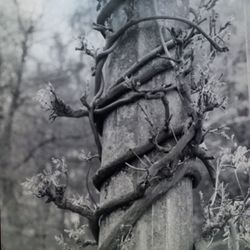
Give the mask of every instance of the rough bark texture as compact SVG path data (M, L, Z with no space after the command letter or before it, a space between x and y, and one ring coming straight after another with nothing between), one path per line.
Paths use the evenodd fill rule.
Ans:
M127 241L121 242L123 249L141 249L145 250L149 249L188 250L192 250L192 189L191 182L187 179L185 179L147 211L132 230L132 238ZM146 142L151 136L150 132L152 129L146 120L141 108L142 107L154 124L156 128L162 128L164 121L164 106L160 100L141 100L137 103L122 107L111 113L104 123L103 132L103 144L102 167L117 159L129 149ZM145 23L130 29L122 36L116 49L108 59L105 66L104 75L106 85L106 92L128 68L145 54L160 45L159 29L161 24L166 24L169 28L174 27L183 27L182 23L170 21L154 21ZM112 22L114 30L120 28L127 20L124 14L124 7L132 7L133 16L137 18L158 15L166 15L187 17L188 13L188 0L131 0L116 10L112 17ZM119 173L112 177L110 181L103 186L101 190L101 204L114 198L133 190L138 179L139 173L131 169L122 169ZM183 123L186 116L181 101L177 92L173 91L167 95L170 106L170 112L173 116L170 125L173 129ZM100 247L105 240L112 228L116 225L124 211L120 210L104 218L103 217L101 222L99 243ZM159 86L163 83L173 83L175 80L173 72L167 72L155 77L143 87L147 89ZM149 156L153 162L162 156L157 153L153 152ZM139 162L135 162L134 166L141 167ZM146 65L150 69L150 64Z

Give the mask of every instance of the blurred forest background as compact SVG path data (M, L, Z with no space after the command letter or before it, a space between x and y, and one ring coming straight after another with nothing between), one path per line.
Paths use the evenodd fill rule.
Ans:
M45 250L60 249L55 240L55 235L65 234L65 230L83 222L77 215L57 209L53 204L46 204L40 199L36 199L31 196L23 189L21 184L28 177L40 172L51 163L51 157L60 158L64 157L69 167L69 183L70 191L77 196L87 196L85 177L87 170L87 164L79 157L82 150L95 153L93 140L88 123L83 119L58 118L53 122L49 121L47 113L41 110L39 104L35 99L37 92L51 82L60 96L73 107L80 107L80 98L85 91L90 93L93 91L91 71L95 61L74 48L79 47L81 39L87 39L88 43L95 48L101 48L103 41L99 33L92 29L92 24L95 20L97 15L96 6L98 1L88 0L74 0L70 1L54 0L11 0L7 1L1 0L0 5L0 177L0 197L2 232L2 245L4 250L30 249ZM231 149L237 144L250 148L249 88L248 70L250 71L247 60L248 48L247 42L248 30L250 35L250 20L248 27L247 4L248 0L219 0L216 9L224 23L231 21L230 31L226 34L230 53L216 59L213 66L218 69L225 84L222 90L228 98L227 110L218 111L207 120L206 126L212 128L227 126L229 138L221 136L215 140L211 134L207 147L215 156L220 146ZM237 194L237 187L228 175L224 176L231 184L231 192ZM98 168L98 162L93 161L92 174ZM199 211L198 197L195 201L195 211ZM199 188L203 190L209 184L204 182ZM194 9L199 0L191 0ZM243 184L249 185L249 180L242 180Z

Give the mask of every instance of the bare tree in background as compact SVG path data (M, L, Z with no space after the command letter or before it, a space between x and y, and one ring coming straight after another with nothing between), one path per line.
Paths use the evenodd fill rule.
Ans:
M58 151L62 149L67 157L69 149L73 151L74 147L80 148L80 141L82 137L88 138L82 131L82 122L72 125L66 122L62 133L62 126L57 124L57 130L55 130L44 116L38 117L39 105L33 105L32 89L37 89L41 83L51 81L56 84L60 82L64 89L72 73L77 71L79 75L84 67L84 62L77 64L67 58L64 62L60 62L60 67L50 71L44 69L48 66L40 59L35 59L33 46L42 42L37 39L40 28L40 16L33 19L23 14L21 6L17 0L6 4L9 8L5 14L4 9L0 20L1 32L0 55L1 53L0 72L0 163L1 172L0 177L2 232L3 245L6 250L24 248L33 249L35 244L37 249L56 249L54 238L46 228L56 233L62 233L64 229L64 210L54 215L54 210L47 206L39 203L26 200L20 185L27 175L35 174L43 169L52 155L56 156ZM81 191L79 181L76 177L74 190ZM68 45L67 43L59 53L66 54ZM55 45L54 50L55 52L60 50ZM60 61L56 54L55 62ZM74 129L74 136L70 131ZM8 10L12 15L8 16ZM39 65L36 70L35 65ZM32 64L33 68L29 68Z
M2 81L3 85L7 80L8 84L1 86L3 90L1 98L5 98L4 93L6 96L7 91L10 93L9 100L5 101L9 104L2 107L5 109L3 122L1 128L0 140L1 156L0 160L2 168L1 169L3 172L2 177L4 178L3 182L3 201L2 201L5 206L8 206L8 202L14 199L13 188L13 184L11 180L7 177L6 172L11 165L11 161L12 157L11 152L11 141L13 129L13 125L14 117L18 108L22 105L21 91L21 87L23 83L23 76L25 68L26 59L28 55L30 43L34 30L34 25L31 21L28 25L24 24L20 16L18 3L16 1L15 4L17 9L18 31L21 37L20 40L21 46L20 57L12 70L14 73L8 75L6 81ZM8 88L11 88L9 90L3 91Z

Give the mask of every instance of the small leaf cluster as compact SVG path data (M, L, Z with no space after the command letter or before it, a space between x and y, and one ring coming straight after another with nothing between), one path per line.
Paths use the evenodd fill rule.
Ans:
M250 187L245 194L238 177L238 172L244 172L245 174L249 174L250 166L250 159L246 156L249 151L246 147L235 145L234 150L228 149L223 149L221 152L220 157L217 161L217 174L215 190L208 204L205 204L202 193L201 194L201 199L204 212L203 237L206 238L213 239L215 236L224 232L223 237L226 241L231 237L230 228L233 224L237 233L237 239L242 239L250 245L250 226L249 222L250 194ZM222 171L227 171L228 168L233 169L237 182L241 191L240 195L236 197L231 197L228 191L229 184L225 185L219 178Z
M66 105L62 99L58 97L52 84L51 85L50 81L46 87L39 90L36 95L34 99L39 103L41 108L46 111L50 112L49 119L53 121L58 117L59 117L71 112L71 110L70 106Z
M64 159L60 159L52 158L51 162L52 164L48 166L47 167L43 172L36 175L30 178L27 178L25 182L23 183L22 184L25 189L29 191L34 195L39 198L47 197L48 198L47 202L51 202L54 198L59 196L62 197L64 193L67 186L67 175L68 169Z

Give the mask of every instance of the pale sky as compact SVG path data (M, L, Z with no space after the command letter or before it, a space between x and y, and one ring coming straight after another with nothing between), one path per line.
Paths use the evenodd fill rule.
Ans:
M70 56L77 58L79 53L75 51L75 47L79 44L77 39L80 33L72 33L72 29L69 25L69 20L72 14L81 6L88 7L90 2L96 0L17 0L19 4L21 16L30 18L37 20L39 16L38 27L34 28L38 31L37 32L34 39L32 49L32 53L37 59L42 61L47 62L53 67L53 62L51 62L51 58L47 56L50 51L51 39L55 33L59 33L61 36L64 42L72 41L70 44ZM12 5L14 0L0 0L0 9L4 9L6 14ZM88 26L91 26L91 23L95 21L97 13L93 11L94 14L93 19ZM96 36L96 32L97 31L93 31L95 34L90 34L90 37Z

